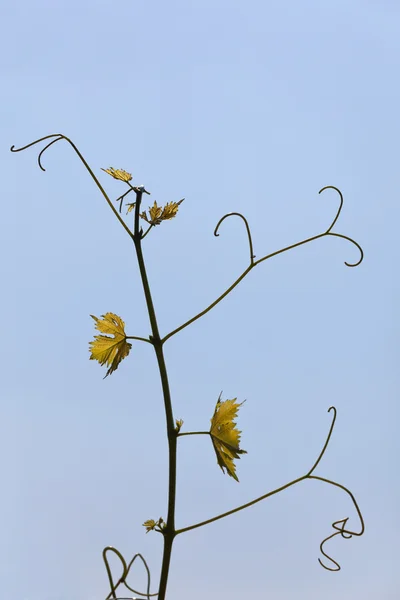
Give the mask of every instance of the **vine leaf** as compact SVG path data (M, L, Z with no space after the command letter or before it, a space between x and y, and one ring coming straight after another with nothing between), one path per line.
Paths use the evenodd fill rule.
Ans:
M179 201L167 203L164 207L158 206L156 200L153 205L153 206L148 209L149 215L148 217L145 210L139 215L143 219L148 223L153 226L158 225L163 221L172 219L176 216L178 211L179 205L183 202L184 198Z
M105 377L114 372L118 367L120 363L129 353L132 346L127 340L124 328L125 324L123 320L118 316L108 311L100 320L97 316L89 315L94 319L96 323L95 327L102 333L95 336L94 340L89 343L91 353L90 360L96 360L102 365L106 364L109 367ZM101 334L109 334L113 336L103 335Z
M143 525L146 529L146 533L150 532L151 531L156 527L157 523L155 520L151 519L144 521Z
M111 167L107 169L100 169L102 170L114 178L121 181L127 182L131 180L132 180L132 175L129 173L122 169L115 169Z
M244 454L247 452L239 448L241 431L237 429L234 420L237 416L238 410L243 403L237 403L236 398L228 400L222 401L220 393L211 422L210 434L216 455L218 464L224 473L224 468L229 476L239 482L235 469L234 459L240 459L240 454Z
M143 525L146 529L146 533L151 532L149 531L155 530L161 532L165 529L165 523L161 516L157 521L156 521L152 519L146 520L143 524Z

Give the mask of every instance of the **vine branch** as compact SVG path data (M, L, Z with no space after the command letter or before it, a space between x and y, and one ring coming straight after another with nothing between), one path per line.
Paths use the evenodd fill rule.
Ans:
M340 206L333 221L325 232L308 238L269 254L255 261L254 258L252 239L250 229L246 219L241 213L229 213L223 216L219 221L214 231L214 235L218 237L219 235L218 231L221 224L225 219L231 216L239 216L244 222L247 230L250 254L250 261L249 265L230 287L205 309L168 334L162 339L163 343L176 334L206 314L227 296L248 274L252 269L264 261L295 248L326 236L332 236L344 239L356 246L360 253L360 257L358 261L354 263L349 263L345 261L345 265L349 267L356 267L362 262L364 254L362 248L356 241L349 237L342 234L335 233L331 231L338 219L343 205L343 196L339 189L333 186L326 186L318 191L320 193L328 189L333 189L340 195Z
M335 571L340 569L338 563L329 557L323 549L324 544L333 537L340 534L343 538L350 539L353 535L360 536L364 533L365 527L363 517L353 494L344 486L332 480L313 475L312 474L318 466L326 451L329 444L336 420L337 412L335 407L331 406L327 412L333 411L333 417L327 437L323 447L317 459L307 474L297 478L249 502L211 518L193 525L176 530L176 535L178 535L214 522L238 512L289 488L298 483L307 479L315 479L335 486L345 491L350 497L357 512L361 525L361 529L359 533L345 528L348 518L334 522L332 526L336 532L322 541L320 547L322 554L336 565L336 570L325 566L320 559L318 559L321 565L326 569Z

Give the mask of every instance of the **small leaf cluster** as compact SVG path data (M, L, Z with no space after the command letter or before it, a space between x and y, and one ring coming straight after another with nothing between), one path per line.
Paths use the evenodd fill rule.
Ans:
M153 206L148 209L149 215L148 217L144 210L139 216L148 223L153 226L161 224L162 221L169 220L175 217L178 211L179 205L183 202L184 198L177 202L171 202L167 203L164 207L158 206L156 200L153 205Z
M162 533L166 526L166 522L161 517L156 521L152 519L146 520L143 524L143 525L146 529L146 533L147 533L154 530Z
M145 210L141 212L139 216L149 224L152 226L160 225L162 221L170 220L176 216L180 205L183 202L184 198L183 198L177 202L170 202L163 206L159 206L155 200L153 206L148 208L148 215ZM132 175L124 170L122 169L117 169L110 167L107 169L101 169L115 179L129 184L132 190L142 189L133 187L128 183L132 180ZM136 204L135 202L126 204L128 215L135 208ZM147 194L150 193L142 188Z

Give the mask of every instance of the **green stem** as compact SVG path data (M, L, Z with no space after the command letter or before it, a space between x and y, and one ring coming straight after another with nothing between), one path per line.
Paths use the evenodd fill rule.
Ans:
M158 326L146 270L141 245L142 233L139 227L139 214L142 192L136 192L137 199L135 209L135 225L134 242L150 321L152 333L151 343L154 347L158 364L162 387L165 408L169 454L168 510L165 530L163 528L164 547L158 596L158 600L165 600L173 541L176 535L175 528L176 479L176 468L177 434L175 430L170 391L168 378L163 349L163 343L160 338Z
M179 433L177 434L178 436L179 437L191 435L210 435L210 432L208 431L202 431L198 432L189 432Z
M126 336L126 339L132 339L140 341L143 341L152 344L152 343L149 339L141 337L135 336Z
M147 230L142 236L142 240L143 240L153 227L152 223Z
M261 501L286 489L307 478L309 476L305 475L294 480L266 494L238 507L207 520L178 530L176 531L176 535L180 534L211 523L247 508Z
M165 336L162 341L163 343L171 337L207 313L232 291L242 280L252 269L254 265L252 263L240 276L228 289L211 304L207 308L185 323Z
M330 234L326 233L319 234L306 239L299 242L291 245L279 250L265 256L258 260L254 262L254 266L255 266L268 259L290 250L294 248L310 242L323 237Z

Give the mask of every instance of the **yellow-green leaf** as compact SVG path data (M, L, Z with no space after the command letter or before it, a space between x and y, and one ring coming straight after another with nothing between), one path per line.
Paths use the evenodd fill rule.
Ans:
M182 426L184 422L182 419L176 419L176 425L175 430L178 434L179 433Z
M219 396L211 422L210 434L216 455L217 461L223 472L225 468L227 473L237 481L239 481L236 474L234 460L240 458L239 454L243 454L247 452L239 448L241 431L237 429L234 420L237 416L238 410L243 403L237 403L236 398L229 400L221 401L221 395Z
M165 220L169 220L175 217L178 211L179 206L183 201L185 199L182 199L178 202L173 202L167 203L164 207L158 206L156 200L153 205L153 206L148 209L149 215L148 217L144 210L140 215L140 217L153 226L158 225Z
M124 170L122 169L115 169L111 167L107 169L101 169L105 172L110 175L114 178L121 181L127 182L131 180L132 180L132 175Z
M157 202L155 201L152 207L149 207L149 217L147 217L147 215L145 211L143 211L140 215L140 217L150 224L155 225L157 225L161 223L161 217L162 211L163 209L157 205Z
M163 220L167 220L171 219L175 217L178 211L179 205L182 203L184 199L179 200L181 201L175 202L170 202L165 205L162 212L161 219Z
M134 208L136 204L137 203L128 203L126 204L127 210L126 214L129 214Z
M145 521L143 524L144 527L146 527L146 533L150 532L151 531L156 527L157 523L155 520L152 519Z
M161 516L157 521L156 521L152 519L148 520L143 523L143 526L146 527L146 533L147 533L153 530L160 532L165 529L166 525Z
M127 340L124 328L125 324L123 320L118 316L112 313L108 312L100 319L91 315L96 323L95 327L103 334L108 334L112 336L102 335L96 335L93 341L89 344L91 353L90 360L96 360L102 365L106 364L108 368L105 378L117 369L120 363L129 353L132 346Z

